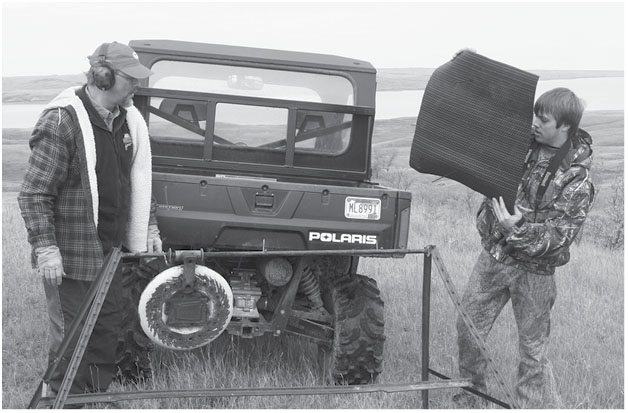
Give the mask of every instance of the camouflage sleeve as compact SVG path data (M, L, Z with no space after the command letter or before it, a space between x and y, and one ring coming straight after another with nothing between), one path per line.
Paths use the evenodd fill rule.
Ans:
M492 207L490 205L490 199L487 197L485 197L482 202L476 214L475 225L476 223L476 228L480 236L486 236L492 232L496 224L496 219L492 211Z
M505 240L510 248L523 252L531 257L554 256L568 248L578 233L587 216L593 200L594 190L587 171L585 176L577 176L564 187L555 202L547 220L538 223L526 222L520 227L514 227Z

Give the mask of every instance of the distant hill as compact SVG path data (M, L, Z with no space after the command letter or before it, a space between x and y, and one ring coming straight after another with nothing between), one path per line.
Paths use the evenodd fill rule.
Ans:
M44 103L49 101L61 91L69 87L84 84L86 79L84 74L78 74L74 75L64 75L30 76L2 77L2 103Z
M2 103L46 103L62 90L68 87L80 85L85 82L85 74L67 75L2 77ZM377 73L378 91L424 90L431 75L435 69L431 68L380 68ZM623 71L582 71L528 70L539 75L541 80L549 80L600 77L623 77Z
M414 90L424 90L431 75L435 69L425 68L382 68L377 70L377 91ZM541 80L550 80L603 77L624 77L624 71L618 71L580 70L576 71L566 70L526 70L539 76Z

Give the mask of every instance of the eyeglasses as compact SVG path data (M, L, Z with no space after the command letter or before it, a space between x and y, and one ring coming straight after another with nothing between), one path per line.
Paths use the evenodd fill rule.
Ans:
M128 80L134 86L139 85L139 80L130 76L129 76L124 73L120 71L116 71L116 74Z

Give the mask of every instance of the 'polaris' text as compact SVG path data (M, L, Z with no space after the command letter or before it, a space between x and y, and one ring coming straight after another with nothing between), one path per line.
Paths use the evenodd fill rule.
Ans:
M311 231L309 234L309 241L314 241L334 243L366 244L367 245L377 245L377 235L352 234L338 233L319 232L315 232Z

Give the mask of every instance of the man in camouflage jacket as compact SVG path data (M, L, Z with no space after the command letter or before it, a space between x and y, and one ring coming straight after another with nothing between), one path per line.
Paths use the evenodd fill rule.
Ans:
M463 298L463 306L484 339L507 302L511 300L518 329L520 362L517 373L516 396L520 407L541 408L547 401L547 365L546 352L550 330L550 312L556 297L555 267L565 265L570 259L569 247L585 221L593 200L594 190L590 176L592 144L590 135L578 127L584 108L580 100L568 89L556 88L540 96L534 107L533 140L525 162L525 170L519 187L513 216L507 209L502 199L485 199L479 209L476 224L483 248L470 277ZM460 316L457 321L460 377L471 377L474 388L486 392L486 362L463 320ZM560 161L552 176L550 165L555 156ZM458 404L467 397L468 393L460 393L453 399Z

